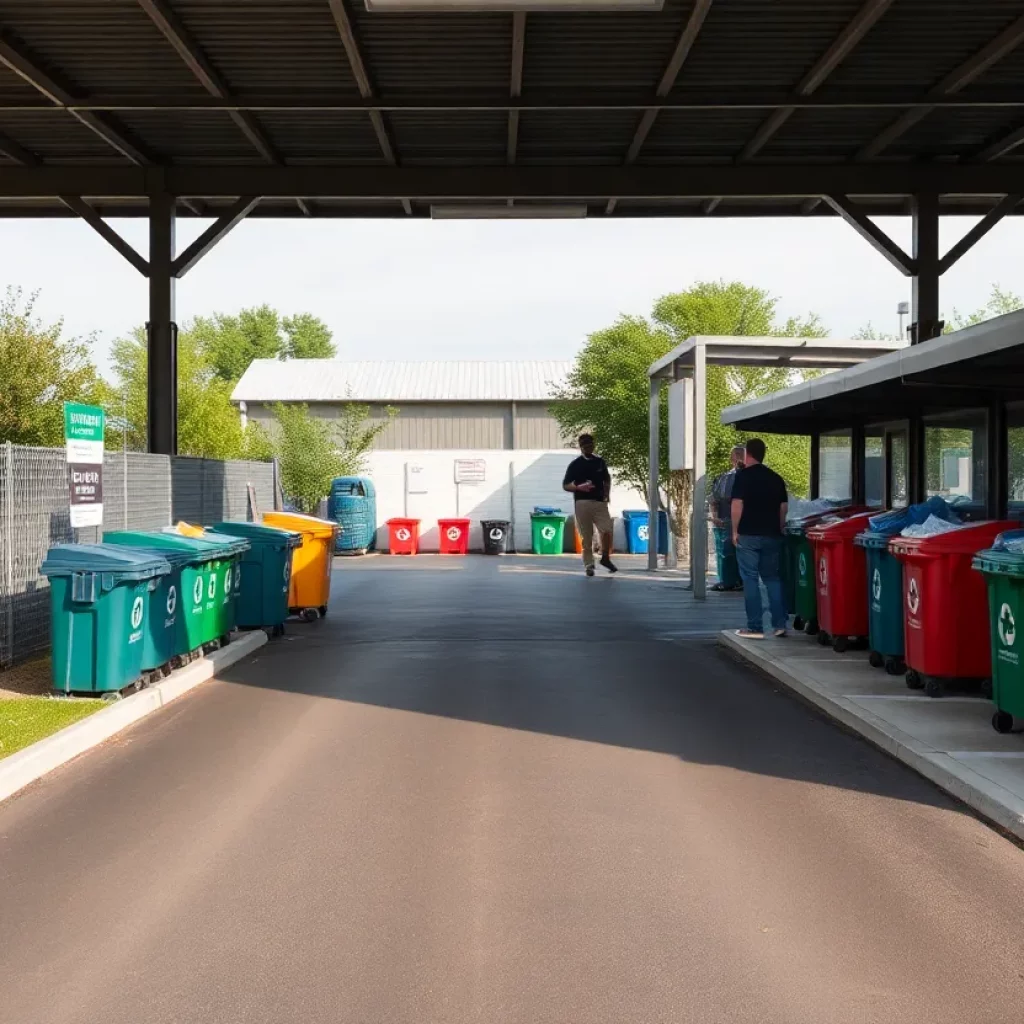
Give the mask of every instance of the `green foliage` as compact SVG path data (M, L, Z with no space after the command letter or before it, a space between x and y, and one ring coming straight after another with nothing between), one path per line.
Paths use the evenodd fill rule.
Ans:
M951 315L946 322L944 333L949 333L969 327L995 317L1003 315L1024 308L1024 299L1012 292L1002 289L998 284L994 284L989 298L985 305L972 313L964 315L960 313L954 308Z
M21 290L9 287L0 302L0 440L17 444L55 447L63 444L63 402L71 401L105 405L106 390L90 358L89 345L74 339L62 338L62 322L46 325L34 315L35 293L25 299Z
M241 458L250 461L272 461L276 454L273 439L260 423L249 422L242 434Z
M663 297L655 305L651 321L635 316L622 316L614 325L589 335L564 386L555 395L557 403L551 410L568 438L585 430L594 430L600 452L620 480L644 494L648 475L648 367L682 340L695 335L727 335L824 337L825 332L817 317L792 318L779 325L775 321L776 300L762 290L736 282L701 282L682 292ZM727 468L730 449L745 438L734 429L720 424L720 412L724 407L778 390L796 381L796 375L785 369L708 367L708 474L710 478ZM768 462L782 474L795 494L806 494L809 474L809 444L806 438L772 436L767 439L769 450ZM667 399L663 392L661 423L661 479L669 480L667 453Z
M239 379L254 359L267 358L287 359L294 358L331 358L336 354L330 330L320 319L307 312L283 317L275 310L265 305L242 310L237 314L214 313L211 317L198 317L190 327L206 353L210 365L220 379L232 383Z
M339 419L333 421L310 414L308 407L302 404L275 406L275 447L280 460L282 488L302 512L314 513L321 499L328 494L332 480L337 476L358 474L364 471L366 455L375 439L387 426L389 420L397 411L389 408L385 421L370 422L370 408L350 401L343 408Z

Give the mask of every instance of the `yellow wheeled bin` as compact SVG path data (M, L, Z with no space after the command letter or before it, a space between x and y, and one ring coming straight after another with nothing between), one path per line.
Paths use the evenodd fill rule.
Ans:
M330 596L332 560L339 528L337 523L298 513L266 512L261 516L264 525L299 533L302 537L302 544L293 551L291 577L289 591L289 611L309 621L326 615Z

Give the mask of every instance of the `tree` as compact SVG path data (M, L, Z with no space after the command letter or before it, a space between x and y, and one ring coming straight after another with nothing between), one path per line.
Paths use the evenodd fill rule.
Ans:
M954 308L946 323L943 333L949 333L969 327L995 317L1019 310L1024 307L1024 300L1019 295L1001 288L999 284L993 284L989 300L979 309L967 315L961 314Z
M308 312L283 317L275 310L265 305L244 309L236 314L215 313L211 316L197 318L190 328L205 351L209 364L219 378L232 384L239 380L254 359L329 358L336 354L330 330L323 321Z
M63 405L65 401L106 404L105 387L90 358L89 345L76 339L62 338L62 322L46 325L33 313L37 292L24 299L21 289L8 288L0 303L0 439L17 444L55 447L63 444L64 430Z
M340 418L334 421L312 415L305 404L278 404L275 409L274 445L280 460L282 486L285 494L295 502L301 512L315 513L319 502L328 494L333 478L345 475L355 475L364 471L367 452L398 410L388 409L385 421L371 422L369 407L348 401L343 407Z

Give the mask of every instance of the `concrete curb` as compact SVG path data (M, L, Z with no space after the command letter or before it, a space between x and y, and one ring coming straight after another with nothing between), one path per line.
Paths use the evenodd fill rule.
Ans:
M180 697L226 668L255 651L268 641L262 629L242 635L227 646L175 671L163 681L119 701L0 761L0 802L51 771L110 738L127 727Z
M773 654L770 643L744 642L731 631L723 631L719 636L719 644L746 662L763 671L884 751L907 765L996 825L1024 841L1024 802L1018 796L929 744L909 735L843 697L831 694L816 682L811 674L792 662L787 663Z

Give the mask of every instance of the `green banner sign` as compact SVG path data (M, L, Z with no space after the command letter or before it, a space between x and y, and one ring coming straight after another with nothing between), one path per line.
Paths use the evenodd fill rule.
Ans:
M103 470L105 415L103 408L65 402L64 411L66 451L69 481L70 519L72 528L103 525Z

